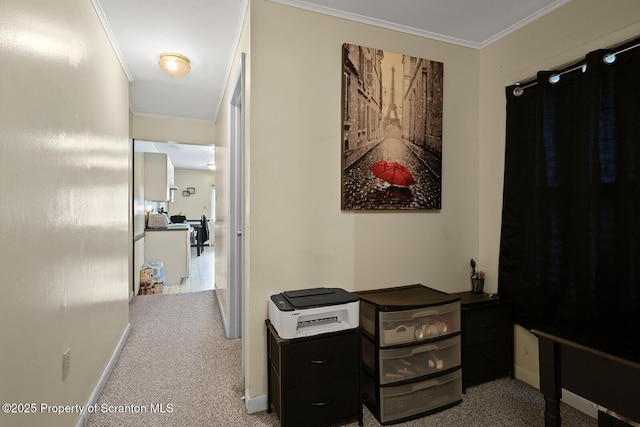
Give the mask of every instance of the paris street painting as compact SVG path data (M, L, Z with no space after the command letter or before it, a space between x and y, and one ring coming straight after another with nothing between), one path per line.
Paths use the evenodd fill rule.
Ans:
M351 44L343 44L342 149L342 210L436 210L441 208L443 78L443 63Z

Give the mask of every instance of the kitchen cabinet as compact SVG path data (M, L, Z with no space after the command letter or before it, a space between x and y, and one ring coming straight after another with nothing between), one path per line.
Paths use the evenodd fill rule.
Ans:
M360 324L363 330L362 347L362 383L363 401L382 425L392 424L418 418L455 406L462 401L461 343L460 332L460 298L418 284L399 287L356 292L360 299Z
M185 228L153 229L149 229L145 230L144 246L145 262L161 261L164 265L165 281L165 285L171 285L180 284L182 279L189 276L190 262L191 258L190 241L190 231L187 224Z
M512 311L511 304L492 295L475 293L470 291L451 294L461 298L462 344L463 392L470 386L482 383L499 377L508 376L513 377L514 364Z
M174 184L174 168L172 163L167 154L161 153L144 153L144 200L167 202L172 201L172 192L171 188Z
M266 320L268 338L268 413L273 406L280 419L281 426L315 426L326 425L349 419L357 419L360 426L364 425L360 389L360 344L361 334L358 328L294 339L284 339L280 337L270 321Z

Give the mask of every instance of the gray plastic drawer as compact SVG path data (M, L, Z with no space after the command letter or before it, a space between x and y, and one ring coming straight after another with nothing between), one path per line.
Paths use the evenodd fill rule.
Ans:
M401 386L391 387L381 387L380 392L380 418L383 423L408 417L439 408L458 401L462 399L462 388L461 369L455 372L431 379Z
M461 366L461 341L460 336L449 338L416 346L385 350L380 350L380 384L386 384L413 379L457 367Z
M460 331L460 303L458 301L453 303L410 310L383 312L379 313L380 330L379 343L380 347L417 342L453 333Z

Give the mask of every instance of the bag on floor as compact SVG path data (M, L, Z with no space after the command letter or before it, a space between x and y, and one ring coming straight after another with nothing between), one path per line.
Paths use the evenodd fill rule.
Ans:
M160 293L162 292L162 288L165 282L164 267L162 262L150 262L145 264L141 267L140 274L140 284L139 293L140 295Z

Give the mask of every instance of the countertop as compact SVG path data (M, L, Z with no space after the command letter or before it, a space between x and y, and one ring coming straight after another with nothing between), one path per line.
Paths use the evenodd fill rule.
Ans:
M166 228L145 228L145 232L158 231L176 231L176 230L180 231L189 230L190 226L190 224L171 224Z

